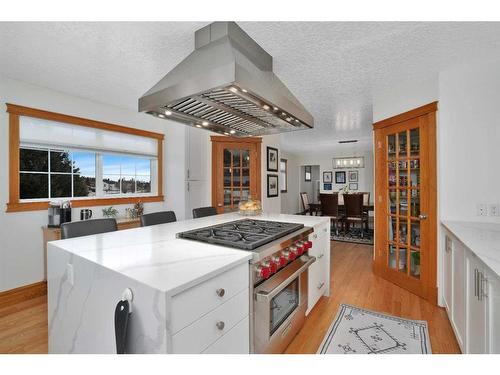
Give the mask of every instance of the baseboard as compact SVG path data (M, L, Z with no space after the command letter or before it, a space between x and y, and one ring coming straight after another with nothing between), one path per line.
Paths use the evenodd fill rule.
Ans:
M31 299L38 297L45 296L47 293L47 281L42 281L36 283L5 291L0 293L0 306L4 307L16 304Z

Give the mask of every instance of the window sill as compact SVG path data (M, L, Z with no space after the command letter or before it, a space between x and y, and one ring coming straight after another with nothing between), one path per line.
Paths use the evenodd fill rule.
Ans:
M144 203L153 202L159 202L164 201L164 195L159 196L153 196L131 197L107 198L84 199L76 200L71 200L72 208L85 207L130 204L134 204L140 201ZM32 211L47 210L49 201L42 201L40 202L25 202L7 203L7 207L6 212L15 212Z

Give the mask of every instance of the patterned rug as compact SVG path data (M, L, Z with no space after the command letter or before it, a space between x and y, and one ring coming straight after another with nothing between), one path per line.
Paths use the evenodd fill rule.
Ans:
M432 354L426 321L408 320L359 308L346 304L342 304L318 351L321 354Z
M365 230L363 232L363 238L361 238L361 229L357 228L352 228L345 234L340 228L337 236L335 233L335 228L331 228L331 241L337 241L363 244L372 245L374 244L374 233L373 229Z

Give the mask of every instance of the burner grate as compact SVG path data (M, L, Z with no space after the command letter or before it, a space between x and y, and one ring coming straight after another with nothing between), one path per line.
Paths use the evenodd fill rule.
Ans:
M209 227L178 233L176 237L188 239L246 250L252 250L285 236L304 227L304 224L299 224L248 219L238 220L239 221L230 222Z

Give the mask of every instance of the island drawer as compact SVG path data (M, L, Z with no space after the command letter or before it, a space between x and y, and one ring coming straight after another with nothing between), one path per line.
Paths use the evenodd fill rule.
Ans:
M249 290L249 264L246 262L224 273L210 279L183 292L172 297L171 304L171 331L173 335L201 317L224 303L240 292L245 289Z
M223 338L226 334L230 334L231 331L235 326L249 315L249 288L241 292L217 308L183 329L172 337L172 349L173 353L201 353L218 340ZM249 341L249 333L247 330L245 334L239 339L243 341ZM237 345L241 348L241 341ZM233 336L227 338L231 340Z
M205 354L248 354L250 351L249 326L249 316L247 316L223 336L202 352Z

